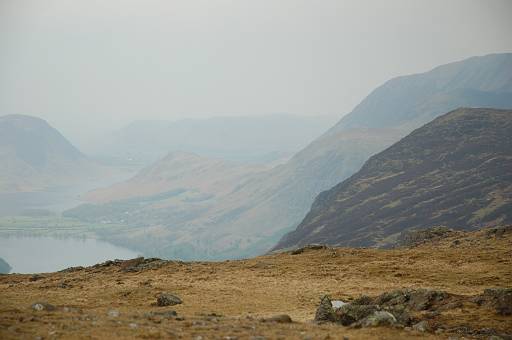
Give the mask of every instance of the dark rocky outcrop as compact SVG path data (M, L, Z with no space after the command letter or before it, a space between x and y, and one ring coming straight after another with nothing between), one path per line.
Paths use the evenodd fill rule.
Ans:
M495 315L506 316L511 315L512 309L512 288L498 288L486 289L481 295L473 296L461 296L438 290L420 288L422 289L400 289L391 291L372 297L364 295L357 298L339 308L332 309L331 300L327 295L323 297L316 313L315 322L332 322L351 327L371 327L386 326L404 328L420 332L433 332L437 330L476 336L486 335L497 336L509 336L492 329L472 329L462 326L455 329L446 329L440 322L442 313L448 313L452 310L460 308L467 304L477 308L490 308L494 310Z
M423 243L435 241L440 240L449 236L450 236L456 232L453 229L442 226L438 226L427 229L417 230L407 230L401 233L397 241L397 246L415 246Z
M495 309L496 313L500 315L512 315L512 288L490 288L485 290L483 294L475 298L474 300L477 304L487 306Z
M314 320L317 322L335 322L336 320L336 316L329 296L323 296L321 299L320 305L317 309Z

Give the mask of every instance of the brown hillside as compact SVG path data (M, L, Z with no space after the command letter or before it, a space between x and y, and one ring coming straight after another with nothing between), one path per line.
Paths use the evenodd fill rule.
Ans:
M472 233L456 231L437 236L415 247L390 250L337 248L306 249L302 252L274 254L241 261L205 262L142 261L138 260L111 262L87 268L78 268L35 276L14 274L0 276L0 339L33 338L161 338L206 339L341 339L345 336L351 339L382 339L447 338L452 335L489 338L489 334L512 334L512 316L500 315L490 306L481 306L471 301L489 287L512 287L512 234L509 229L485 230ZM420 287L441 290L459 297L465 301L462 305L452 306L435 312L425 311L422 315L436 324L437 332L422 333L411 329L384 327L356 329L330 323L317 325L311 322L321 298L325 293L336 299L350 301L363 294L374 296L395 289ZM162 307L155 306L157 293L168 292L179 296L184 302L176 306ZM263 322L259 319L285 313L291 316L293 323ZM30 308L36 301L52 304L56 309L37 311ZM178 316L166 316L161 312L175 310Z

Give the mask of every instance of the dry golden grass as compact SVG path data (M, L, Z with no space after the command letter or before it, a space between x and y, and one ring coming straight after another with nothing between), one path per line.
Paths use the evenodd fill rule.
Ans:
M204 339L233 337L241 340L264 335L267 339L286 339L340 339L346 336L351 339L446 338L448 334L425 334L390 328L353 329L336 325L316 325L311 322L320 298L324 294L346 301L362 294L374 295L397 288L415 287L434 288L461 295L475 295L490 287L512 287L512 237L509 233L498 239L486 237L484 231L470 233L461 233L437 243L432 243L413 248L392 250L340 248L336 249L308 250L295 256L288 253L270 255L239 261L182 263L173 261L157 269L131 273L121 272L119 266L93 268L67 273L51 273L36 281L30 281L30 275L0 275L0 339L41 337L47 338L194 338L200 336ZM496 316L491 309L465 307L443 313L441 318L447 327L466 326L476 329L489 327L512 334L512 317ZM171 307L157 307L152 305L158 292L173 292L183 299L183 304ZM295 322L291 324L262 323L257 319L283 313L290 315ZM174 309L184 320L154 318L145 317L144 313ZM59 307L55 312L33 311L29 306L36 301L44 301ZM112 309L120 311L119 317L110 317L106 314ZM460 239L460 245L451 245L454 238ZM66 311L63 306L73 307Z

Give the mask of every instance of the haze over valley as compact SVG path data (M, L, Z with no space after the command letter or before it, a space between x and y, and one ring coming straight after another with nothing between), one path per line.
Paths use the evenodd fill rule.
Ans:
M52 338L295 339L512 339L512 3L506 0L358 1L235 1L119 1L0 1L0 274L0 339Z

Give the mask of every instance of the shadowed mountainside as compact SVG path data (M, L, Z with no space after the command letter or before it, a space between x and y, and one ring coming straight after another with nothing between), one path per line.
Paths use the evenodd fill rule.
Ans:
M391 244L403 230L411 228L421 229L443 224L455 228L472 228L488 224L492 225L512 222L512 137L512 111L504 110L463 108L448 113L423 126L386 150L370 158L356 174L333 188L320 194L306 217L296 230L284 236L275 249L294 247L312 243L355 246L373 246Z

